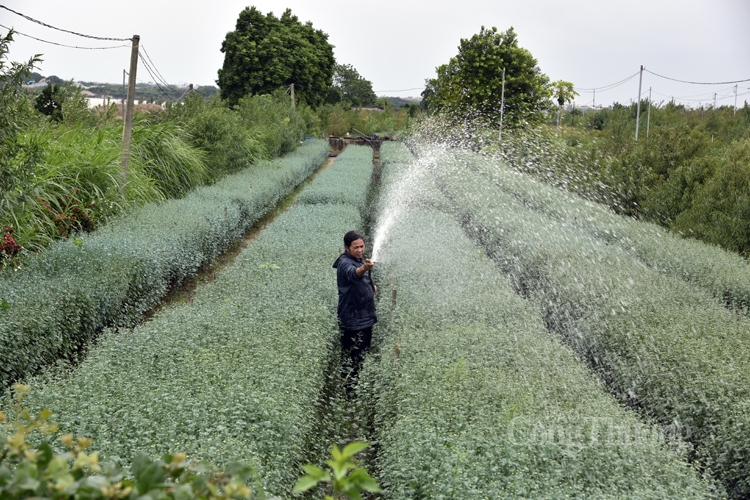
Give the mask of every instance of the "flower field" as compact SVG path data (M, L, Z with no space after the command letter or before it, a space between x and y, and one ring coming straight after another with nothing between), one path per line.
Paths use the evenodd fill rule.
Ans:
M0 274L0 383L5 385L59 359L74 356L102 327L132 324L160 301L171 287L194 275L201 266L209 263L241 238L247 229L272 209L323 162L329 150L325 141L315 141L280 159L262 163L210 186L198 188L183 198L146 206L96 232L53 244L26 268L16 272L8 268Z
M200 285L191 300L161 308L148 321L132 326L175 285L230 247L259 216L270 211L321 163L328 146L316 141L264 169L242 173L168 203L149 206L85 238L55 245L23 272L3 274L0 351L5 382L20 376L32 385L25 401L35 410L51 407L62 431L91 437L102 458L127 467L139 451L153 456L178 452L222 466L240 460L255 470L255 489L288 498L303 463L317 462L329 445L353 437L374 442L364 459L388 498L747 498L750 494L750 319L748 311L750 272L746 261L722 251L610 213L596 205L538 183L496 161L461 149L417 144L382 144L380 169L373 171L371 149L352 145L298 193L289 208L269 223L211 283ZM339 333L336 318L336 275L331 265L342 249L342 234L351 229L368 230L379 249L373 276L378 286L378 316L372 352L361 371L359 388L349 397L339 385ZM73 357L85 345L88 350L78 365L43 368L59 358Z
M705 247L692 258L679 259L698 243L669 239L650 226L635 229L630 221L607 226L608 215L595 216L596 210L578 199L575 203L568 197L569 208L561 208L561 201L545 201L545 194L505 168L469 153L424 149L422 156L442 192L453 202L452 215L510 279L517 293L536 307L548 330L557 334L583 358L619 399L691 445L690 459L713 471L732 497L743 498L750 492L750 479L746 466L748 459L748 398L750 355L750 322L746 316L717 299L715 283L728 284L731 269L739 276L747 276L747 264L717 249ZM709 266L726 262L729 269L719 266L713 275ZM741 307L741 299L727 301L729 306ZM658 253L655 248L672 246L669 252ZM713 258L701 265L701 255ZM500 175L513 181L499 181ZM489 170L500 173L489 177Z
M383 252L383 263L398 297L393 322L388 325L378 359L366 368L374 384L380 475L388 498L702 498L712 495L709 485L675 452L666 446L663 432L641 421L634 413L623 409L571 350L546 330L536 304L517 295L506 276L464 233L453 215L432 208L447 204L429 184L434 180L434 171L415 184ZM383 148L384 176L381 196L388 197L389 183L399 185L398 176L409 175L410 162L398 162L399 151ZM384 302L390 306L391 292L381 292L381 317L387 319Z
M298 476L299 465L315 447L318 403L326 370L337 351L338 329L332 292L336 274L330 265L341 250L343 233L361 224L359 201L368 193L372 168L372 155L352 146L304 190L326 195L300 199L271 223L258 236L213 283L200 287L192 302L164 308L150 320L130 330L107 329L81 365L68 374L34 380L28 400L33 406L54 408L61 430L91 437L102 456L126 466L139 450L154 456L179 450L222 466L237 460L255 467L259 483L267 493L288 494ZM342 176L350 181L345 184L338 182Z

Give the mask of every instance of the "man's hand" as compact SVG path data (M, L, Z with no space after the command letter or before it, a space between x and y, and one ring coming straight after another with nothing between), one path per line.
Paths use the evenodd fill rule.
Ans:
M365 259L365 264L358 268L356 268L355 272L357 276L362 277L365 273L366 271L371 270L374 266L374 265L370 259Z

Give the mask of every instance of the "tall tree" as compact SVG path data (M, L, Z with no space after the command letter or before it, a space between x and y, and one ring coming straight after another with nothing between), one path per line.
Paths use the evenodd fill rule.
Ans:
M553 98L557 101L558 107L558 114L557 127L559 132L561 121L561 116L562 108L566 102L572 102L575 96L579 95L574 89L573 83L565 81L559 80L549 84L553 94Z
M219 70L217 83L222 97L234 106L244 96L250 94L270 94L276 89L294 84L296 94L305 99L308 104L315 106L323 101L331 84L335 62L332 45L328 41L328 35L314 28L310 22L302 24L289 8L278 19L271 13L264 15L254 6L243 10L240 14L234 31L227 33L221 49L225 56L223 67Z
M352 65L346 65L336 64L335 69L332 88L333 92L329 93L328 102L338 102L342 101L351 105L358 106L368 106L375 105L377 101L377 97L373 90L371 82L362 77Z
M505 106L503 122L511 127L541 121L551 93L548 87L549 78L541 72L536 60L528 50L519 46L516 34L512 27L505 32L498 32L497 28L482 29L470 39L461 39L458 54L447 63L437 68L437 77L427 81L423 96L426 109L446 112L459 119L467 117L480 116L494 124L500 122L503 67L505 69Z

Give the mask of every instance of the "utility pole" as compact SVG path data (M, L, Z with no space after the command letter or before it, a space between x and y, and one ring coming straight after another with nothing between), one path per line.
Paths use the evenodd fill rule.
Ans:
M650 123L651 100L651 86L649 89L649 104L647 118L647 138L649 137Z
M638 139L639 128L640 114L641 95L642 83L642 76L644 68L642 64L640 67L639 88L638 92L637 115L636 127L635 136L635 140L637 143Z
M126 100L125 93L126 85L125 78L127 73L125 69L123 69L123 82L122 86L121 111L123 122L125 118L125 98Z
M293 82L290 86L291 98L291 102L292 108L295 108L295 93L294 84Z
M504 99L505 77L505 66L503 69L502 79L501 96L500 124L499 131L499 139L501 142L502 138L503 117L504 115Z
M125 117L121 155L122 181L122 186L121 190L124 198L128 175L130 146L132 134L132 123L134 112L134 103L139 45L140 35L134 35L132 39L132 43L130 67L127 96L126 110Z
M593 103L592 105L594 109L596 108L595 101L595 89L593 89Z
M717 93L715 93L714 96L714 101L713 108L715 111L716 107L716 101Z

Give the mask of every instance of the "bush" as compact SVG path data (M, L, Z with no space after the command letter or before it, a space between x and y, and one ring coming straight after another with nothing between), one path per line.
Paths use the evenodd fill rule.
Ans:
M145 206L91 234L54 244L18 273L8 269L0 274L0 301L4 306L0 313L0 380L4 385L21 378L58 359L74 357L103 326L131 324L157 304L171 287L194 275L201 266L211 262L240 238L246 230L274 207L321 164L328 152L327 142L316 141L281 160L265 163L225 179L214 186L198 188L182 199Z
M258 136L267 154L272 157L279 156L295 149L300 140L304 139L306 132L306 124L302 117L291 107L291 100L284 96L283 90L270 95L249 95L241 99L237 107L247 129Z
M260 159L268 156L260 140L258 131L253 132L246 129L239 113L226 107L217 96L205 101L201 94L196 92L187 97L183 103L168 105L166 119L182 125L189 136L192 145L205 152L205 162L210 178L215 181L227 174L234 173L248 167Z
M747 318L723 307L708 292L668 273L664 274L639 262L625 249L582 231L577 219L556 220L528 209L525 196L505 192L482 175L457 165L484 161L468 155L460 163L448 154L438 168L440 186L453 201L457 216L466 229L511 277L518 292L532 299L540 307L548 329L558 333L589 363L622 402L631 405L664 426L676 428L694 448L691 455L696 462L711 468L733 497L742 498L750 492L750 478L744 465L748 462L747 412L750 354L745 338L750 329ZM727 257L724 252L714 251L718 263Z
M454 185L439 172L453 156L424 155L410 165L402 163L403 154L390 146L381 152L386 162L380 196L384 198L378 218L396 217L381 253L379 337L381 341L378 358L369 358L362 376L374 381L368 390L376 413L379 480L387 498L662 498L666 497L701 498L712 495L712 487L665 445L665 436L659 429L643 423L632 413L622 409L570 350L546 331L536 303L519 298L505 276L462 232L452 215L435 209L449 204L435 188L427 188L438 176L452 187L448 195L462 198L484 192L465 183ZM384 313L397 289L397 302L391 322ZM388 199L394 196L401 201L396 212ZM406 179L408 191L398 194ZM421 176L413 170L428 170Z
M296 204L273 220L237 257L233 266L217 274L213 282L199 288L191 301L160 310L152 319L130 330L107 330L79 366L59 377L39 377L27 399L30 408L50 407L60 414L59 429L92 437L100 456L126 467L139 451L157 455L182 450L198 460L207 460L222 466L237 460L252 465L265 492L287 496L298 476L298 466L311 460L309 454L323 447L317 421L322 381L337 351L339 333L336 319L335 278L331 265L338 254L344 232L362 223L357 206L340 203ZM361 183L342 186L333 175L315 179L308 188L318 189L317 184L335 184L342 191L366 191L369 178L360 177ZM372 169L370 161L356 168Z

